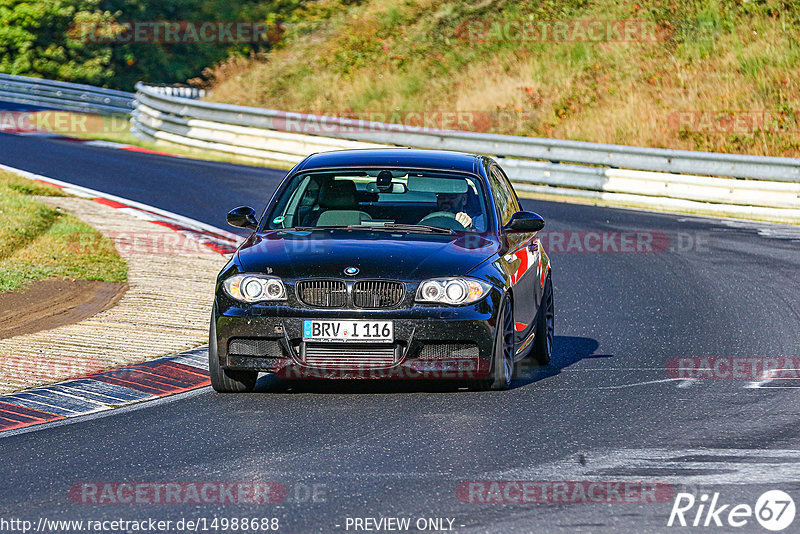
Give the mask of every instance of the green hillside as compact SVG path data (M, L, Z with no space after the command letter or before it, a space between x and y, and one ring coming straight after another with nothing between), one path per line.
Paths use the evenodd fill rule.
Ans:
M305 4L286 24L282 42L269 53L246 58L235 57L208 71L214 101L412 123L421 121L448 126L446 112L465 112L463 124L474 130L634 145L800 157L800 130L796 114L800 105L800 2L736 0L626 2L570 0L530 2L427 0L389 0L354 2L324 0Z

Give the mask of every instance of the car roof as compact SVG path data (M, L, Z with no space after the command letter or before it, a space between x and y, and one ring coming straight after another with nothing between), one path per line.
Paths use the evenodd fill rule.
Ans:
M312 154L308 157L295 168L294 172L333 168L362 167L388 167L420 168L462 172L481 175L480 169L481 163L485 156L448 151L394 148L385 149L364 149L333 151Z

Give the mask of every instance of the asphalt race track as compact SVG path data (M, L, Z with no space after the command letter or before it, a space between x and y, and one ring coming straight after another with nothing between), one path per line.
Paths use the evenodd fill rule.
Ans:
M145 167L142 153L80 145L67 141L57 141L40 138L0 134L0 162L10 166L53 177L57 174L65 181L132 200L137 198L141 202L211 224L235 233L238 229L227 226L225 217L228 210L239 203L249 202L260 212L287 171L237 165L150 154L146 161L156 163Z
M257 394L220 396L208 388L128 409L0 437L0 518L61 519L212 519L216 517L278 517L281 532L355 532L354 518L448 518L455 532L667 532L671 531L766 532L752 516L743 527L666 527L676 493L719 494L719 504L754 504L762 493L776 488L800 498L800 380L789 372L800 357L800 228L524 200L524 206L546 217L556 299L555 358L550 366L523 365L510 391L477 393L432 386L395 383L277 384L263 377ZM242 203L262 208L284 171L113 150L41 138L0 135L0 163L147 203L224 228L225 212ZM85 504L71 500L69 490L75 484L99 482L194 482L199 481L277 481L287 488L286 500L272 505ZM482 502L457 491L459 484L474 481L581 481L663 482L669 495L658 502L567 502L551 496L548 502ZM719 366L713 379L676 380L672 358L705 358L729 364L736 357L750 362L777 359L782 379L767 379L745 372L733 378ZM651 251L619 252L623 231L657 238ZM694 521L697 505L685 517Z

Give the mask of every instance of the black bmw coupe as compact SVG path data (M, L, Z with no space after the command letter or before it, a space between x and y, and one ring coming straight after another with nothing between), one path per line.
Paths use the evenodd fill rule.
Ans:
M305 158L286 175L259 220L253 208L239 207L227 214L230 225L253 230L219 274L210 329L209 359L212 386L218 392L243 392L253 390L260 371L288 379L335 378L417 379L457 379L481 389L508 389L516 362L529 355L542 365L549 363L552 351L554 316L550 261L536 233L545 225L541 216L521 209L515 192L501 167L490 157L451 152L401 149L372 149L318 153Z

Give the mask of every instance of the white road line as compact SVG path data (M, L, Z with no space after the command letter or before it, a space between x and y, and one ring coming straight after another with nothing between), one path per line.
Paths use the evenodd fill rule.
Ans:
M82 400L86 400L102 404L110 407L119 405L125 402L124 400L100 393L90 391L79 386L65 385L56 385L54 386L49 386L49 388L72 396Z
M571 372L594 371L666 371L666 367L658 367L654 368L650 367L626 367L622 368L614 367L609 367L605 368L564 368L559 371L564 372Z
M202 352L198 354L185 354L172 358L171 361L204 370L208 370L208 366L207 345L199 348ZM198 350L197 348L192 350Z
M78 395L70 391L71 390L67 387L55 385L53 386L41 386L31 390L27 390L27 392L32 392L36 391L41 392L49 392L53 394L71 398L84 403L95 406L90 411L104 410L112 408L111 407L99 401Z
M638 382L634 383L611 386L601 386L594 389L618 389L653 384L685 380L680 378L669 378L667 379L657 380Z
M753 230L757 232L759 236L772 239L779 239L800 240L800 227L794 225L790 225L778 223L770 223L735 219L727 220L724 219L719 221L726 227L737 229Z
M87 192L70 187L64 187L62 190L66 193L78 197L91 199L92 198L96 198L94 194L87 193Z
M675 484L694 484L699 485L732 484L739 485L796 483L800 476L800 450L788 449L731 449L678 448L674 449L612 449L590 450L584 453L585 466L571 458L564 458L538 466L521 467L491 473L483 478L497 480L622 480L657 481Z
M84 141L82 144L86 146L91 146L105 148L115 148L117 149L132 146L124 144L115 142L100 140L92 140L88 141Z
M144 220L149 221L162 220L161 218L157 218L154 216L146 212L139 209L131 208L119 208L118 211L132 216Z
M797 380L800 369L790 368L784 368L780 369L774 369L768 370L762 380L750 382L743 387L746 389L800 389L800 386L776 386L763 387L763 386L776 380ZM789 377L785 377L775 376L783 372L793 372L795 376Z
M607 386L598 386L582 388L574 387L568 387L554 386L554 389L561 391L571 390L572 391L581 391L604 390L614 390L648 385L687 380L682 378L666 378L668 379L654 380Z

